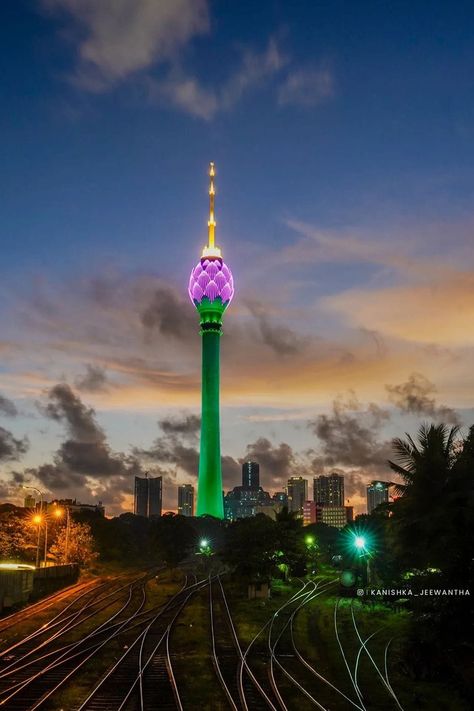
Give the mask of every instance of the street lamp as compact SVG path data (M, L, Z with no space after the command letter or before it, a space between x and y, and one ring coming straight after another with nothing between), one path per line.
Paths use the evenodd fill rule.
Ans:
M42 516L41 514L37 514L35 515L34 515L32 520L34 524L38 526L37 538L36 555L36 568L40 567L39 566L40 544L40 536L41 530Z
M370 551L368 542L365 536L358 534L354 534L353 545L357 551L359 559L364 563L365 583L370 583L371 574L370 565Z
M35 491L40 497L40 504L39 515L34 516L33 520L38 526L37 548L36 557L36 567L39 568L39 551L40 537L41 523L43 519L42 513L43 507L43 492L35 487L21 484L19 488ZM44 561L46 566L47 539L47 526L46 515L45 518L45 556Z
M69 545L70 523L70 512L69 508L66 504L64 507L66 514L66 529L65 550L64 561L66 565L68 562ZM57 507L57 504L55 504L54 515L57 519L61 519L64 514L64 509Z

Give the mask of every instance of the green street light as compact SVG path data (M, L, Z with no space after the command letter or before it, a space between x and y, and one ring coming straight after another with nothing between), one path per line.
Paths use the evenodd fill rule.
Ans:
M315 541L315 540L314 536L309 535L305 537L305 542L308 547L314 545Z
M366 541L364 537L362 536L356 536L354 540L354 544L357 549L362 550L366 548Z

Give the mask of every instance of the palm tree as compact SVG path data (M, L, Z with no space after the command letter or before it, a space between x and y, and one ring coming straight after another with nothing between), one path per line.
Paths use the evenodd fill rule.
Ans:
M443 549L446 545L446 500L452 479L453 468L458 454L456 444L457 427L449 427L443 424L435 425L423 424L418 431L417 442L408 433L405 440L398 438L393 441L393 448L396 455L396 461L389 461L390 468L401 477L402 482L391 484L399 497L391 506L392 518L395 530L396 542L399 552L406 562L418 567L436 567L442 557Z
M407 440L395 438L392 444L398 462L389 461L389 465L393 471L401 476L403 483L391 483L397 495L402 496L428 484L431 491L443 486L456 458L455 446L455 438L459 431L457 426L449 427L443 424L436 425L423 423L420 427L418 433L418 445L410 435L406 434Z

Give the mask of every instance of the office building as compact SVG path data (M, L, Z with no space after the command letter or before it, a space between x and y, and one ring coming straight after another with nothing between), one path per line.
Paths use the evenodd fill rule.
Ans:
M367 486L367 508L369 515L381 504L389 503L389 486L387 482L381 481L372 481L370 485Z
M303 509L303 525L306 526L311 524L316 523L316 502L309 500L304 502Z
M340 507L344 505L344 476L336 473L332 473L329 475L322 475L318 476L313 479L313 500L319 505Z
M242 464L242 487L246 489L258 490L260 485L259 480L259 464L255 462L249 461Z
M346 507L342 506L340 507L319 505L315 504L316 508L316 519L317 523L322 523L339 529L344 528L347 522L347 514Z
M263 507L271 507L273 503L269 493L265 491L260 487L257 489L250 489L242 486L238 486L226 494L224 498L224 516L226 520L232 521L253 516L260 512L267 512L260 510Z
M308 500L308 481L302 477L291 477L288 481L287 487L288 499L288 506L289 510L303 516L303 512L304 502Z
M161 516L162 508L162 477L136 477L135 478L134 505L134 514L147 517L154 517Z
M190 484L186 484L178 486L178 514L184 516L190 517L194 516L194 487Z

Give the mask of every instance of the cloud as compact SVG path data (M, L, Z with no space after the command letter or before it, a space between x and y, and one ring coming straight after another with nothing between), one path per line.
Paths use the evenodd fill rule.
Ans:
M273 324L269 318L266 310L264 306L255 302L248 302L247 305L250 311L256 320L263 343L270 347L278 356L289 356L294 355L303 349L305 344L304 340L293 331L285 326Z
M185 438L196 439L200 429L201 423L201 419L199 416L192 414L184 414L183 416L159 420L159 426L166 435L180 435Z
M287 479L296 473L297 462L292 447L288 444L283 442L277 445L273 445L270 440L264 437L260 437L254 442L247 445L245 460L250 460L258 462L261 468L261 474L267 485L273 488L275 484L280 485L286 484Z
M195 341L197 326L197 319L189 301L176 293L170 286L161 286L154 290L140 315L141 322L144 328L146 338L148 342L152 341L156 333L165 336L170 336L180 340L187 340L192 336Z
M264 52L257 52L245 47L241 52L240 64L237 69L230 73L219 88L206 87L196 77L192 77L183 72L181 67L173 67L165 78L157 79L153 77L148 78L146 84L150 100L162 105L170 104L190 114L205 120L210 120L219 112L229 111L240 101L245 94L260 87L273 77L278 74L288 61L287 57L282 53L275 40L271 38Z
M450 347L474 346L474 332L471 326L474 321L474 272L460 270L439 280L426 283L404 284L387 288L375 289L353 289L324 299L324 305L331 311L340 313L351 323L359 327L368 327L397 339L427 344L435 344Z
M50 10L68 14L79 27L78 40L78 63L76 81L80 86L90 91L102 91L140 70L175 59L177 54L193 37L210 31L207 0L108 0L43 0L43 5Z
M99 366L90 364L86 364L86 373L76 378L75 385L78 390L86 392L94 392L105 391L107 388L107 377L105 369Z
M170 418L165 418L159 421L158 425L163 434L156 438L150 448L133 448L133 455L143 461L152 461L163 467L174 476L176 476L176 471L180 470L192 478L196 477L198 470L199 453L197 448L198 442L198 434L200 426L200 419L197 415L182 413L181 415Z
M10 417L14 417L18 415L18 411L16 405L9 399L2 395L0 395L0 413Z
M307 424L316 435L321 443L320 453L315 460L314 465L319 463L325 466L347 466L352 468L378 466L385 465L390 454L390 442L380 440L382 427L390 417L389 413L372 402L364 409L352 393L348 400L338 399L333 402L331 415L321 414Z
M248 91L261 86L284 67L288 61L272 37L264 51L258 52L245 47L240 50L240 63L218 87L206 86L195 76L190 75L183 67L182 54L193 39L210 31L208 0L84 0L42 0L44 8L72 19L78 58L73 81L79 87L91 92L105 92L131 76L140 73L149 100L160 105L172 106L204 120L211 120L218 112L230 110Z
M145 474L136 457L119 453L114 453L109 446L103 429L97 424L95 410L86 406L68 384L59 383L48 391L46 404L39 403L39 409L48 418L64 425L68 437L61 444L53 456L53 462L26 469L24 473L25 478L34 478L52 492L69 492L76 497L97 498L112 505L114 511L119 513L121 503L126 495L131 493L133 476Z
M438 406L436 400L433 396L437 391L435 385L420 373L412 373L409 377L407 381L396 385L386 385L386 389L389 394L389 398L392 403L403 412L419 415L427 415L437 420L448 423L459 424L459 419L456 413L452 409L445 406Z
M333 97L335 92L334 79L332 72L327 68L301 68L290 72L278 89L278 102L280 106L294 105L305 107L317 106Z
M4 462L9 461L14 461L20 459L28 450L29 444L27 438L19 439L15 438L11 432L0 426L0 461Z

